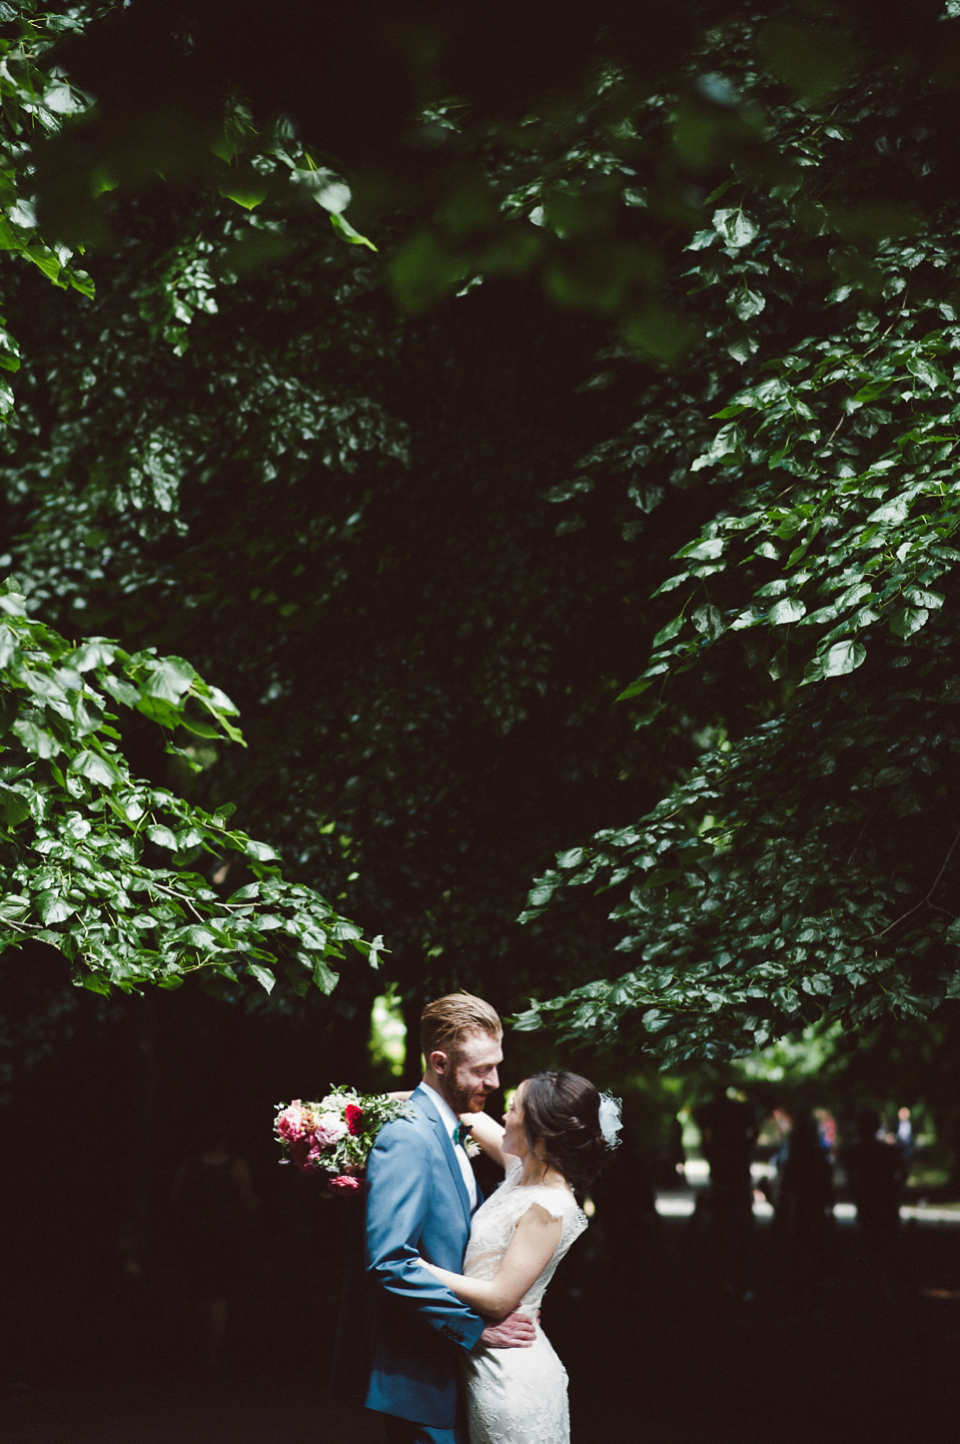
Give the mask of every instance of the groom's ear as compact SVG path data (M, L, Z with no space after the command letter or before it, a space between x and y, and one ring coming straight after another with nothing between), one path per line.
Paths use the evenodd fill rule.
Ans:
M450 1061L449 1054L442 1050L434 1050L429 1056L429 1064L432 1070L438 1075L443 1075L447 1069Z

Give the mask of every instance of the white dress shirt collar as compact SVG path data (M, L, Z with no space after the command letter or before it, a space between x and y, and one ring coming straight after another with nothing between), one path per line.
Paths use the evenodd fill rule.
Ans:
M454 1142L454 1134L460 1120L446 1100L426 1082L422 1082L422 1086L435 1102L442 1122L454 1147L455 1156L468 1194L471 1210L476 1208L478 1201L478 1190L475 1176L465 1149L462 1145L458 1146Z
M420 1084L436 1103L442 1120L451 1139L460 1120L446 1100L440 1093L424 1081Z

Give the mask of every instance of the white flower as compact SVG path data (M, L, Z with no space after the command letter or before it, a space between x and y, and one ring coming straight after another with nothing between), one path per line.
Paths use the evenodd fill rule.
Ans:
M334 1145L347 1135L347 1125L337 1113L330 1111L320 1113L315 1130L318 1143L323 1147L329 1147Z

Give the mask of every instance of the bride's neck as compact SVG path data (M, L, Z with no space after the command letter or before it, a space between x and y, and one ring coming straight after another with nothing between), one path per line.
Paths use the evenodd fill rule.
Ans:
M564 1185L565 1181L560 1173L552 1166L531 1152L527 1154L524 1160L520 1181L525 1186L544 1184L551 1186L557 1186Z

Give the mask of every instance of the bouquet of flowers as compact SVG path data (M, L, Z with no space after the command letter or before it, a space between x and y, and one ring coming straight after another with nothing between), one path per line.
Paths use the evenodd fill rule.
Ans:
M304 1102L298 1099L279 1105L274 1124L275 1135L286 1155L280 1162L293 1162L303 1173L320 1174L331 1193L346 1194L362 1190L367 1159L378 1132L384 1124L399 1117L413 1115L407 1103L382 1094L365 1096L346 1086L337 1086L318 1102Z

